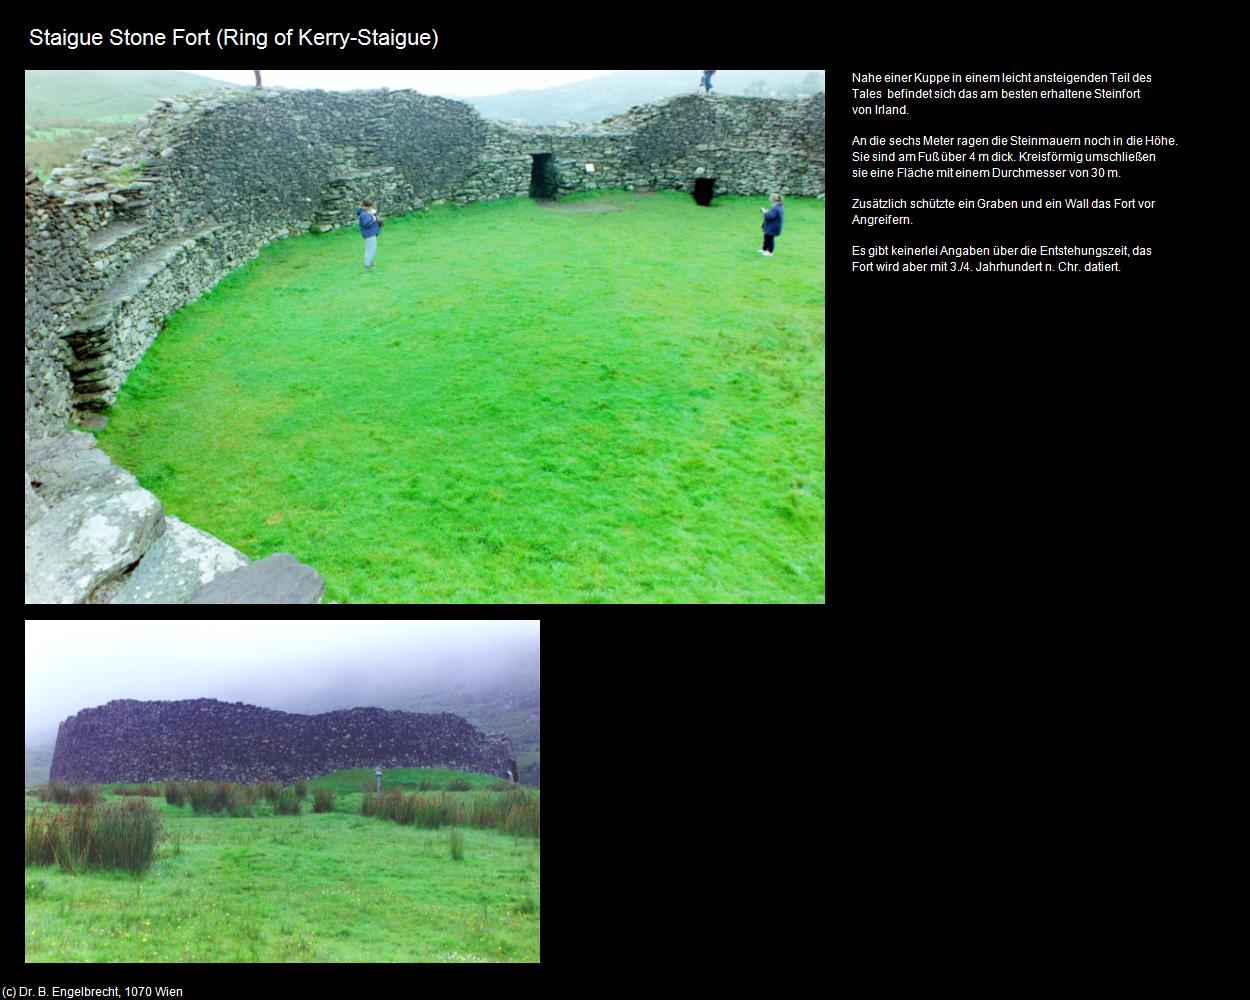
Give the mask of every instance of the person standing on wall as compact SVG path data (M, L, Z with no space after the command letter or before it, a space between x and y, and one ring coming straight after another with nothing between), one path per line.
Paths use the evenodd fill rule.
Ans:
M364 267L370 269L374 267L373 261L376 253L377 237L383 224L370 200L366 199L362 203L362 207L356 210L362 236L364 240Z
M717 71L713 70L703 70L703 78L701 82L705 89L705 93L709 94L712 88L711 77Z
M764 218L762 224L764 235L763 247L759 252L766 256L773 256L774 238L781 233L783 217L782 201L781 194L773 193L770 199L772 206L768 209L761 208Z

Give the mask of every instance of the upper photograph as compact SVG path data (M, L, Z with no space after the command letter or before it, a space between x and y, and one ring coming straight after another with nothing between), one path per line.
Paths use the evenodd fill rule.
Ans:
M513 71L28 70L25 75L25 603L824 603L825 74L822 70L701 69Z

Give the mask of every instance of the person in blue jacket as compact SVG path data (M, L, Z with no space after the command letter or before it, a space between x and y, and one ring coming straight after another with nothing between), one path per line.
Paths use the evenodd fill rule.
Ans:
M362 203L362 207L356 210L362 236L364 240L364 267L369 268L374 268L373 262L376 251L377 239L382 224L371 201L366 199Z
M702 84L705 89L705 93L711 94L712 86L711 77L717 71L713 70L704 70L703 73Z
M764 218L762 224L764 235L763 247L759 252L765 256L773 256L774 238L780 235L782 227L783 217L782 199L780 194L774 193L771 197L771 206L768 210L761 208Z

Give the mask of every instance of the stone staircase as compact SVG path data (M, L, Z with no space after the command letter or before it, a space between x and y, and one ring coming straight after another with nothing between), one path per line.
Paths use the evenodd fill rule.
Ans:
M74 359L68 366L75 389L75 404L79 410L100 410L111 404L130 367L122 355L140 355L148 343L135 343L136 336L151 341L144 331L130 337L121 337L118 328L119 316L126 306L138 299L167 268L182 255L194 251L198 243L210 239L219 231L230 228L227 223L204 227L160 244L131 260L108 287L88 303L61 334L73 351ZM136 238L144 227L140 222L116 221L93 236L93 248L101 252L114 251L121 242ZM152 337L159 327L160 317L153 317L148 323Z

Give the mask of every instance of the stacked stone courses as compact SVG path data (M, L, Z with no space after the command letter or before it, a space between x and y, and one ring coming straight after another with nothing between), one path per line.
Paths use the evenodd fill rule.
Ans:
M60 724L50 771L50 780L94 782L158 782L166 779L247 782L274 780L285 784L342 769L364 767L434 767L515 779L516 764L508 736L482 733L464 719L449 713L425 714L360 707L315 715L292 714L244 704L199 699L176 701L117 700L77 713Z
M261 91L163 100L118 140L100 140L72 165L56 169L46 184L26 173L26 427L33 438L63 433L77 412L107 407L166 319L277 238L351 224L355 205L368 196L391 216L447 201L459 203L529 195L533 155L552 155L561 194L600 188L692 190L695 177L715 178L717 194L824 195L824 95L795 100L681 97L635 108L595 125L560 128L516 128L485 121L468 104L406 92Z

